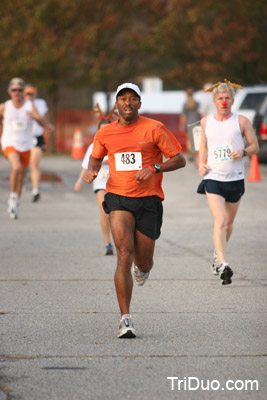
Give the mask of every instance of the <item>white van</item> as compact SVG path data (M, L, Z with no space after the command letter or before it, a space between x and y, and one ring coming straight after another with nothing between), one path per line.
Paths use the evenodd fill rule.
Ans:
M255 86L245 87L242 89L238 89L235 96L235 101L232 107L232 111L241 114L245 116L253 123L254 118L256 113L259 109L267 94L267 85L257 85Z

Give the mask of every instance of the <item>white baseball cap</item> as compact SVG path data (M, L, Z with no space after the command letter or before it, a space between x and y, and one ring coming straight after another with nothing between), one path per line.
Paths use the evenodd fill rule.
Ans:
M116 93L116 97L118 96L119 92L125 89L128 89L133 90L141 99L141 92L138 86L132 83L124 83L119 86L118 87Z

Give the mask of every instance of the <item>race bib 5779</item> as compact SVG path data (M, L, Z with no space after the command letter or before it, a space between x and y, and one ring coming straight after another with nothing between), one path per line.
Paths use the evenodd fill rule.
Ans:
M214 162L218 163L232 161L232 157L230 155L232 151L232 147L230 144L227 144L223 145L219 145L213 148L213 156Z

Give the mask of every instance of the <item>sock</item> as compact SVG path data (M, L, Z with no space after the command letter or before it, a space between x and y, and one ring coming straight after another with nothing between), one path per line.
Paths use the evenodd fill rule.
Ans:
M132 318L131 315L132 314L125 314L123 315L122 315L121 319L128 319Z
M218 268L219 273L220 271L224 271L222 270L226 267L224 266L228 266L228 263L227 262L223 262L219 265L221 266Z
M32 192L32 194L33 196L39 193L39 190L38 189L34 189L33 187Z
M224 268L226 266L228 266L228 263L226 262L224 262L220 265Z
M10 198L14 199L18 199L18 193L16 192L10 192Z

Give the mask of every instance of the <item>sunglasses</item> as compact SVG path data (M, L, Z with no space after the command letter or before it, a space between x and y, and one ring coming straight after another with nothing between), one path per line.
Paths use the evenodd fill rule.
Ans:
M23 89L19 88L15 88L11 89L11 92L23 92Z
M33 92L26 92L25 95L29 96L33 96L36 94Z

